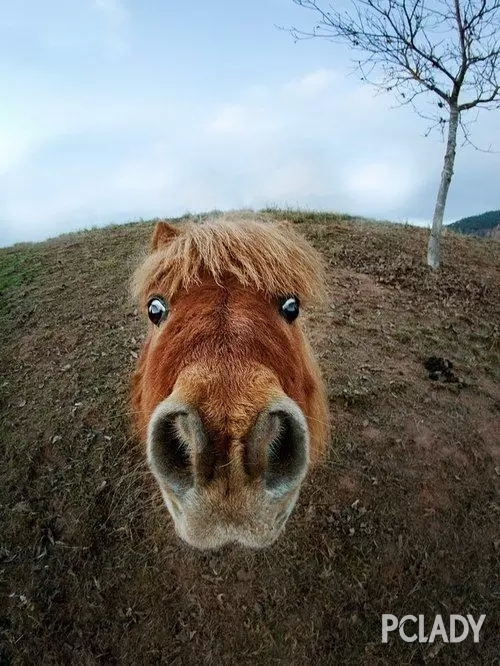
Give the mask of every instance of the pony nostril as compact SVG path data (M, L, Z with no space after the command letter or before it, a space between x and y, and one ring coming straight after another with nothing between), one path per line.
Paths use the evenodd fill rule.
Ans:
M269 445L267 468L264 478L268 489L282 494L294 486L297 480L302 480L308 463L307 446L305 446L305 434L294 419L288 414L280 412L280 426L278 432Z
M150 464L155 474L168 482L172 489L178 492L186 490L193 485L193 471L188 442L182 437L179 427L179 420L183 418L181 414L168 414L155 420L150 430L148 446L148 456Z
M152 415L148 430L148 460L153 472L159 481L168 485L176 492L181 493L198 484L207 482L213 473L213 453L208 445L206 435L198 413L193 408L167 400L160 404Z
M260 414L248 440L246 455L246 469L250 477L262 479L267 490L278 496L285 494L298 486L306 474L309 461L309 440L307 426L302 412L294 402L288 398L284 398Z

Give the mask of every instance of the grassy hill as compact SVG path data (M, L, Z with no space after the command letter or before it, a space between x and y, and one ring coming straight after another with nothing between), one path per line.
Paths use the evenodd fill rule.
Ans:
M423 265L428 234L424 229L343 219L339 216L275 211L274 216L291 218L325 257L328 269L329 306L306 314L310 337L327 380L333 427L329 460L308 482L284 535L269 551L255 552L231 547L215 553L195 553L176 538L168 515L146 468L142 451L130 435L128 404L129 381L146 325L127 295L127 282L136 259L146 248L153 224L141 223L69 235L48 242L0 249L0 425L0 664L10 664L401 664L488 664L498 659L500 573L499 508L500 244L449 233L444 244L443 268L435 274ZM487 614L479 643L404 643L397 634L381 644L381 613L425 615L429 627L436 614ZM431 355L452 361L455 381L431 380L424 364Z
M471 234L479 236L487 236L500 237L500 210L493 210L482 214L463 218L447 226L447 229L460 233L467 234Z

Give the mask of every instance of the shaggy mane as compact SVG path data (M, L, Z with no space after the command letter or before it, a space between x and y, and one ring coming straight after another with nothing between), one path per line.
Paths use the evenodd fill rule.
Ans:
M189 221L178 225L178 234L147 257L135 272L132 283L132 290L135 297L142 301L161 287L161 291L169 300L181 289L187 289L194 284L200 283L202 274L209 274L220 285L224 275L234 276L241 284L263 292L269 296L297 295L303 301L321 301L324 297L324 275L321 257L306 240L296 233L291 224L273 221L242 213L228 214L198 222Z

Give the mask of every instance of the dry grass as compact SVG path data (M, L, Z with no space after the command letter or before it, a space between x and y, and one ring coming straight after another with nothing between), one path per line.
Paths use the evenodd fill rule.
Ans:
M18 246L0 251L1 422L0 533L0 664L8 664L404 664L494 664L500 659L499 632L499 412L500 244L450 234L445 241L444 268L435 276L422 265L427 234L423 230L344 219L340 216L274 211L274 215L291 219L327 259L329 305L308 315L310 334L326 376L335 428L328 462L309 482L283 537L269 551L255 552L232 548L209 554L196 553L178 541L128 426L128 384L144 326L128 297L127 284L135 259L148 243L152 225L143 223L71 235L32 246ZM379 620L382 614L487 614L479 643L419 645L394 639L382 646ZM460 383L431 382L422 364L430 354L451 359Z

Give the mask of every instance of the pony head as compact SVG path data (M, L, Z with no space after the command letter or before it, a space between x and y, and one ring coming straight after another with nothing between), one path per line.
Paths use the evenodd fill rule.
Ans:
M153 233L150 254L134 273L133 290L142 310L151 320L133 380L133 410L136 429L146 445L147 459L181 539L200 549L217 548L231 541L255 548L270 545L280 533L292 511L309 467L319 460L326 449L328 412L322 380L301 324L300 308L323 295L323 276L320 258L310 245L287 224L272 223L257 217L236 215L174 225L159 221Z

